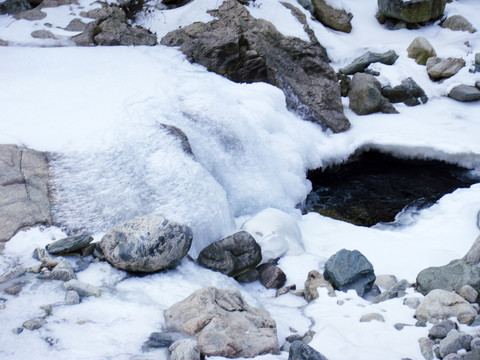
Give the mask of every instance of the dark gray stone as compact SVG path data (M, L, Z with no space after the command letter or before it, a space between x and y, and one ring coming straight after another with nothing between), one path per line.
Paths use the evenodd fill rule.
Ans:
M443 358L449 354L454 353L462 349L470 350L470 344L473 339L471 335L461 332L456 331L458 330L451 330L445 338L440 341L440 354Z
M166 131L166 132L179 140L182 149L185 153L193 156L193 152L187 136L186 135L181 129L172 125L160 124L158 124L158 126Z
M260 247L253 237L246 231L240 231L221 240L215 242L209 245L200 252L197 260L199 264L207 268L224 273L225 274L234 277L253 269L259 264L262 258Z
M476 327L480 326L480 316L477 316L474 320L470 325L470 326L475 327Z
M279 289L285 284L286 280L286 275L279 267L274 265L270 263L265 263L257 267L259 274L260 281L266 288L271 289Z
M30 21L35 21L44 19L47 15L44 11L43 13L40 8L37 8L33 9L21 12L15 15L14 17L17 21L22 19Z
M329 258L325 264L324 276L326 280L331 282L337 290L346 291L352 289L356 290L358 295L362 296L371 289L375 279L374 270L372 265L366 258L366 257L357 250L350 251L345 249L343 249L338 252Z
M384 53L378 53L368 52L356 59L349 65L340 69L339 72L348 75L353 75L358 72L363 72L370 64L378 62L388 65L393 65L398 58L398 55L392 50Z
M451 77L457 73L460 69L464 67L466 63L462 58L450 58L444 59L436 57L431 57L426 60L427 71L429 76L433 81L437 81L443 79Z
M402 102L409 106L415 106L428 101L428 98L423 90L413 79L409 77L401 82L401 84L394 87L388 86L383 87L381 92L383 96L387 98L391 103L395 103Z
M259 280L260 276L258 271L256 268L247 271L235 277L235 281L236 280L241 283L249 283Z
M327 360L327 358L323 355L302 341L297 340L292 343L290 347L288 360Z
M47 245L46 248L49 253L54 255L63 254L74 252L83 248L89 245L93 241L93 237L88 233L83 232L78 234L62 239L55 241Z
M7 0L5 1L0 3L0 15L11 14L17 14L24 11L30 10L32 7L28 1L26 0Z
M454 260L445 266L437 267L432 267L422 270L417 277L417 290L424 295L435 289L440 289L448 291L452 291L456 289L460 289L465 285L469 285L478 291L480 290L480 271L476 266L470 265L465 260Z
M186 254L190 248L192 241L192 231L188 226L182 225L157 216L142 216L127 221L114 227L104 235L99 244L106 259L112 266L127 271L148 273L175 268Z
M313 0L312 2L314 9L314 14L317 20L321 22L322 24L335 30L341 31L346 33L350 33L352 29L351 21L353 17L352 14L342 9L337 9L331 6L324 0Z
M456 323L451 320L445 320L433 326L429 331L429 337L433 339L442 339L446 337L451 330L458 329L458 327Z
M382 95L380 82L371 75L363 73L356 73L353 77L351 82L350 89L348 93L350 107L357 115L365 115L377 112L391 113L395 113L396 111L392 104Z
M292 37L286 37L276 30L272 24L262 19L256 19L250 15L247 9L235 0L230 0L223 3L218 10L208 12L216 19L206 24L196 23L168 34L161 40L161 44L169 46L178 46L191 62L199 63L209 70L240 83L266 82L281 88L286 95L288 107L300 114L303 118L320 124L336 132L345 131L350 127L350 123L343 113L339 86L335 72L328 64L326 52L310 31L312 41L308 42Z
M394 328L399 331L403 330L405 327L412 326L411 324L400 323L396 323L395 325L394 323Z
M175 341L179 340L185 336L180 333L172 332L152 332L149 337L149 338L145 343L144 348L146 349L153 348L157 348L170 347Z
M381 302L395 298L405 296L406 294L406 289L410 287L410 283L406 280L402 280L398 282L388 290L381 294L373 300L373 303L377 303Z
M379 11L386 16L400 20L409 23L416 23L430 21L428 20L439 18L443 13L447 0L417 0L413 1L395 0L378 0Z
M467 32L474 33L477 31L467 19L460 15L452 15L447 18L441 25L443 28L447 28L454 31L463 31Z
M480 100L480 90L473 86L462 85L458 85L453 88L452 89L448 95L451 98L458 101L463 102L469 102L476 101Z

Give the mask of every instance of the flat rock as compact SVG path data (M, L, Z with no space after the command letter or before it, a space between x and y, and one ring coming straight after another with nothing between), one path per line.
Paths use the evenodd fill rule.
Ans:
M462 58L451 58L443 59L436 57L431 57L426 60L427 71L430 78L435 81L451 77L454 75L464 67L466 63Z
M436 57L436 52L433 47L428 40L424 37L416 37L408 47L407 49L408 57L415 59L416 62L421 65L425 65L429 57Z
M24 11L29 10L33 7L30 4L27 0L7 0L5 1L0 3L0 15L9 14L17 14Z
M29 320L28 320L23 323L23 327L29 330L36 330L40 328L45 324L45 320L41 318L37 318Z
M51 254L57 255L60 254L64 254L74 252L83 248L89 245L93 241L93 237L88 233L83 232L83 233L78 234L52 242L46 246L46 250Z
M363 72L370 64L378 62L388 65L393 65L398 58L398 55L392 50L382 53L378 53L368 52L356 59L349 65L340 69L339 72L348 75L353 75L358 72Z
M468 285L464 285L458 292L458 294L462 296L464 298L471 303L475 303L478 297L478 291L473 288L472 286Z
M448 97L461 102L466 102L479 101L480 99L480 91L477 87L473 86L463 85L458 85L453 88L452 89L448 95Z
M44 39L57 39L57 37L51 32L47 30L36 30L32 32L31 35L33 38Z

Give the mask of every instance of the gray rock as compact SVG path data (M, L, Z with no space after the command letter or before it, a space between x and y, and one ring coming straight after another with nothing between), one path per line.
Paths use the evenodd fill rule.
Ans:
M392 50L384 53L378 53L368 52L356 59L349 65L340 69L339 72L348 75L353 75L358 72L363 72L370 64L378 62L388 65L393 65L398 58L398 55Z
M71 291L67 291L65 295L65 304L68 305L72 305L79 304L80 302L80 296L78 292L74 290L69 290Z
M107 261L113 266L123 270L137 272L153 272L175 268L186 254L190 248L192 241L192 231L188 226L182 225L157 216L142 216L127 221L114 227L104 235L99 244L100 247Z
M430 21L428 20L439 18L443 13L447 0L418 0L414 1L394 0L378 0L379 11L386 16L389 17L401 20L407 23L416 23Z
M330 297L335 297L335 291L331 283L326 280L323 275L316 270L309 271L305 285L304 296L308 303L319 297L318 289L319 287L326 288Z
M474 242L469 250L462 259L463 260L468 264L471 265L476 265L480 263L480 235ZM479 220L480 222L480 218L479 216Z
M444 339L448 334L451 330L457 330L458 328L457 324L451 320L445 320L433 326L429 331L429 337L433 339Z
M377 275L374 284L381 288L383 290L388 290L398 282L396 276L392 275Z
M472 286L468 285L464 285L459 291L458 294L462 296L464 298L471 303L475 303L478 296L478 291L475 290Z
M352 79L348 95L351 109L358 115L365 115L377 112L383 112L387 113L396 112L396 111L386 98L381 93L381 84L374 76L363 73L356 73Z
M313 0L312 2L314 9L314 14L317 20L321 22L322 24L335 30L341 31L346 33L350 33L352 29L351 21L353 17L352 14L342 9L337 9L331 6L324 0Z
M170 346L169 350L171 353L170 360L201 360L201 354L199 345L197 341L192 339L183 339L177 341Z
M469 325L473 327L480 326L480 316L477 316L475 319L475 320Z
M35 319L28 320L23 323L23 327L29 330L35 330L40 328L45 324L45 320L41 318L33 318Z
M4 292L11 295L17 295L21 292L23 288L26 284L26 282L17 282L13 284L13 285L6 288L5 288Z
M402 280L398 282L388 290L376 297L373 301L373 303L377 303L381 302L395 298L405 296L406 294L406 290L409 286L410 288L410 283L406 280Z
M327 360L327 358L323 355L302 341L297 340L292 343L290 347L288 360Z
M152 332L149 337L144 346L145 349L170 347L175 341L182 339L183 335L181 333L171 332Z
M11 14L17 14L21 12L29 10L32 8L30 4L27 0L7 0L5 1L0 3L0 15Z
M425 103L428 101L428 98L423 90L413 79L409 77L401 82L401 84L394 87L388 86L383 87L381 92L383 96L387 98L391 103L395 103L402 102L409 106L413 106Z
M364 315L360 318L360 322L369 322L374 321L385 322L384 318L381 314L377 313L370 313Z
M101 290L96 287L90 284L84 283L74 279L73 279L63 283L63 288L68 291L72 290L76 291L79 295L83 297L90 296L100 296L101 294Z
M480 288L480 270L475 266L469 264L465 261L460 259L458 260L454 260L445 266L437 267L430 267L421 271L417 277L417 290L424 295L425 295L434 289L441 289L449 291L460 289L465 285L469 285L478 291Z
M471 350L475 351L480 351L480 339L478 336L471 341L470 346Z
M47 30L36 30L31 33L31 35L33 38L44 39L57 39L57 37L51 32Z
M50 275L52 279L67 281L77 278L74 271L73 266L65 259L60 257L59 259L58 257L58 263L52 270Z
M469 352L462 356L461 360L480 360L480 350L473 350Z
M235 277L235 281L236 280L241 283L249 283L259 280L260 276L258 271L256 268L247 271Z
M245 302L239 291L235 289L221 290L214 287L210 287L198 290L182 301L175 304L164 312L166 330L180 331L190 335L196 336L202 353L208 356L239 357L253 357L260 354L273 353L278 353L279 348L275 322L265 310L254 308Z
M419 338L419 342L420 350L423 356L426 360L433 360L435 356L434 355L433 350L434 342L430 339L426 337Z
M35 8L35 9L24 11L17 14L13 17L17 20L22 20L35 21L44 19L47 15L44 11L43 13L40 8Z
M7 241L12 237L21 229L40 224L51 224L50 206L48 192L47 182L49 177L47 160L44 153L38 152L33 150L20 148L14 145L0 145L0 241Z
M82 21L81 19L77 18L75 18L69 23L65 29L64 30L77 32L78 31L82 32L86 30L87 24Z
M412 42L407 49L408 57L415 59L416 62L421 65L425 65L429 57L436 57L436 53L433 47L428 40L424 37L416 37Z
M428 293L416 310L415 315L416 318L424 322L438 320L443 320L455 316L460 323L469 324L477 317L477 312L473 306L462 297L455 293L446 291L445 290L435 289Z
M180 143L181 147L184 152L185 153L190 155L193 156L193 152L189 141L188 138L184 132L179 128L172 125L160 124L158 124L159 127L163 129L169 134L176 138Z
M403 330L405 327L412 326L411 324L400 323L396 323L395 325L394 323L394 328L399 331Z
M191 62L199 63L208 69L233 81L243 83L266 82L281 88L286 95L288 107L295 111L305 119L318 123L336 132L345 131L350 127L350 123L343 113L339 86L335 72L328 64L326 52L310 31L312 41L308 42L292 37L286 37L276 30L272 24L262 19L256 19L250 15L247 9L235 0L224 1L218 10L208 12L216 19L206 24L196 23L168 34L161 40L161 44L169 46L178 46Z
M357 250L349 251L351 250L342 249L328 259L325 264L324 275L325 280L332 282L335 288L342 291L346 291L352 289L356 290L358 295L362 296L371 289L375 279L374 270L372 265L366 258L366 257Z
M471 335L455 330L451 330L445 338L440 341L440 354L443 358L449 354L455 353L459 350L463 349L470 350L470 344L473 339Z
M202 249L197 260L199 264L207 268L224 273L225 274L234 277L253 269L262 261L261 248L252 236L247 231L240 231L223 239L215 242Z
M458 85L453 88L452 89L448 95L451 98L458 101L462 102L466 102L479 101L480 99L480 90L473 86L462 85Z
M9 44L9 42L4 40L0 39L0 46L8 46Z
M17 335L23 332L24 328L22 327L18 327L13 329L12 328L12 332Z
M83 248L89 245L94 238L88 233L83 232L83 233L78 234L62 239L55 241L51 243L46 246L46 250L51 254L57 255L58 254L64 254L74 252Z
M1 275L0 278L0 284L4 283L11 280L15 279L23 275L27 270L24 266L20 265L19 265L12 268L14 269L9 270Z
M429 75L431 79L435 81L451 77L456 74L459 70L465 66L465 61L461 58L453 58L443 59L436 57L429 57L426 63L428 75Z
M452 15L447 18L441 25L443 28L447 28L454 31L464 31L472 33L476 33L476 30L472 25L467 19L460 15Z
M286 280L286 275L279 267L274 265L270 263L264 263L257 267L259 274L260 281L266 288L271 289L279 289L285 284Z
M410 297L404 299L403 304L407 306L412 309L417 309L421 302L421 299L417 297Z
M463 356L459 355L455 353L450 353L452 354L449 354L442 359L445 360L462 360L464 359Z
M312 0L297 0L298 3L307 10L311 13L313 14L315 9L313 5Z

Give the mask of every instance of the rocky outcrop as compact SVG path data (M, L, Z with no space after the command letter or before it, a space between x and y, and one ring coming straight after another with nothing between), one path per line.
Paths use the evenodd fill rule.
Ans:
M395 0L378 0L379 12L388 17L400 20L409 23L416 23L429 21L429 20L438 18L443 14L447 0L417 0L413 1Z
M402 102L408 106L414 106L428 102L428 98L423 90L413 79L409 77L401 82L401 84L394 87L388 86L383 87L381 91L382 95L388 99L392 103L397 103Z
M260 354L275 353L279 351L275 322L265 310L252 307L245 302L239 291L235 289L223 290L211 287L198 290L182 301L175 304L164 312L165 320L165 325L168 330L180 331L196 337L202 354L210 356L220 356L232 358L243 357L254 357Z
M480 90L474 86L462 85L458 85L451 89L451 90L448 95L448 97L461 102L466 102L479 101L480 99Z
M7 241L12 237L21 229L40 224L52 224L49 196L48 183L49 176L47 159L45 154L40 152L29 149L24 149L14 145L0 145L0 241Z
M100 247L107 261L113 266L123 270L135 272L153 272L175 268L181 260L187 253L190 248L192 241L192 231L188 226L182 225L157 216L142 216L127 221L114 227L104 235L100 242Z
M471 33L475 33L477 31L476 30L473 26L467 19L460 15L452 15L454 16L450 16L440 25L444 28L447 28L454 31L463 31Z
M444 59L436 57L430 57L426 62L427 70L428 74L431 79L435 81L451 77L454 75L464 67L466 63L462 58L452 58Z
M436 52L433 47L428 40L424 37L416 37L412 42L407 49L408 57L415 59L416 62L421 65L425 65L429 57L436 57Z
M356 59L349 65L340 69L339 72L346 75L352 75L358 72L363 72L370 64L378 62L388 65L393 65L398 58L398 55L392 50L382 53L378 53L368 52Z
M390 113L395 113L397 112L391 103L382 95L380 82L372 75L363 73L356 73L352 79L348 95L350 103L349 104L350 108L358 115L365 115L377 112Z
M219 9L210 12L216 19L208 23L196 23L168 34L161 40L161 44L169 46L178 46L191 62L199 63L209 70L226 77L235 82L266 82L281 88L286 95L288 107L294 110L304 118L320 124L336 132L346 131L350 126L348 119L344 116L341 102L340 89L335 72L329 65L325 50L316 40L308 42L292 37L285 37L270 23L264 20L253 18L245 7L234 0L223 2Z
M331 6L327 1L323 0L313 0L312 3L314 7L314 15L316 19L322 23L322 24L335 30L341 31L346 33L350 33L352 29L351 21L353 17L353 15L343 9L338 9Z

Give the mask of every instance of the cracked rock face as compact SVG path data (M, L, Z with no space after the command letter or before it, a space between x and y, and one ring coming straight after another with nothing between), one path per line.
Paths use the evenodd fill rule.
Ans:
M44 153L28 149L22 149L15 145L0 145L0 241L9 241L20 229L40 224L52 224L47 182L49 177L47 160Z

